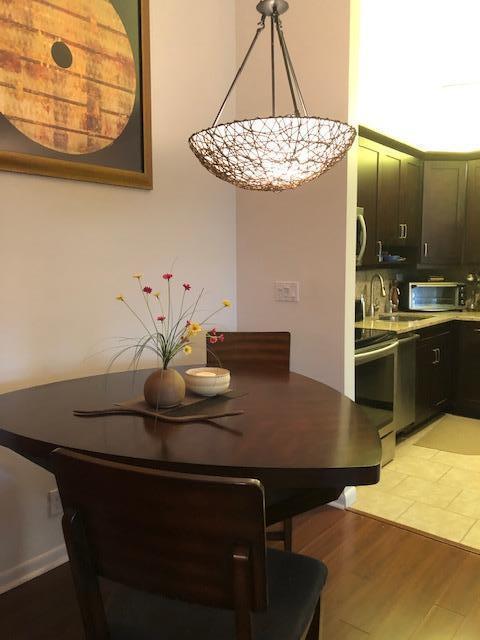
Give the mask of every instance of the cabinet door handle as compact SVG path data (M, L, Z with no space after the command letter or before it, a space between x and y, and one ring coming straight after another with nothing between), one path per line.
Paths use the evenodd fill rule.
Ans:
M441 361L441 349L439 348L436 349L438 355L437 358L437 363L439 364Z
M424 257L428 257L429 250L429 246L428 242L425 242L424 245Z
M404 239L407 239L408 237L408 224L405 224L404 227L405 228L404 235Z
M402 224L399 225L400 232L399 239L403 239L404 235L403 234L403 229L404 225Z
M434 359L433 358L432 364L435 365L437 364L437 355L436 351L438 350L434 349L431 351L433 351L433 355Z
M383 249L383 245L382 241L378 241L377 243L378 247L378 255L377 253L378 261L381 262L382 262L383 255L382 257Z

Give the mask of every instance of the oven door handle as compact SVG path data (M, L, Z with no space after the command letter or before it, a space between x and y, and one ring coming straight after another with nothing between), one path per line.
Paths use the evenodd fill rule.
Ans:
M371 350L361 353L355 354L355 364L361 363L363 361L373 359L378 356L385 355L389 354L390 352L394 352L400 342L397 339L396 341L384 347L375 350Z

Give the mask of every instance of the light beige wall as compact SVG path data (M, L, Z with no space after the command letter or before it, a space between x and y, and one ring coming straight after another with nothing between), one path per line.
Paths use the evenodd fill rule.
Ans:
M318 180L294 191L275 194L239 191L237 195L237 251L239 328L243 330L290 330L292 334L292 369L320 380L338 389L351 388L352 373L347 374L345 363L353 371L352 342L354 279L353 233L355 196L352 186L347 192L347 161L344 160ZM304 0L290 3L290 10L283 18L287 42L311 114L345 120L349 117L350 0ZM250 117L269 113L270 103L268 69L268 36L264 33L261 45L246 70L237 93L237 117ZM238 43L237 54L240 60L254 32L256 16L252 6L242 0L237 0ZM280 303L273 300L273 283L277 280L300 281L300 303ZM282 82L279 113L291 113L284 74L280 75ZM352 300L346 307L346 297Z
M210 308L224 297L235 298L235 190L209 175L197 162L186 145L191 132L209 125L235 67L235 16L233 0L203 0L200 4L158 0L151 2L153 114L155 189L151 192L2 173L0 177L1 192L0 223L0 391L104 371L108 354L98 354L110 336L137 334L137 327L114 297L119 292L133 295L135 283L130 274L142 270L152 282L159 283L161 273L172 268L179 280L188 279L194 287L206 286L205 308ZM4 572L61 544L59 521L47 520L46 493L55 483L51 476L4 450L0 450L0 586ZM224 328L236 328L235 311L219 320Z

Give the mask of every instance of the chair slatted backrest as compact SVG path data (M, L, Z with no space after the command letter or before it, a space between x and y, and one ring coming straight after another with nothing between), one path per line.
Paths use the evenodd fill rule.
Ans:
M173 473L116 463L57 448L53 455L55 472L64 509L64 531L74 576L94 591L97 575L131 587L198 604L234 609L238 594L234 593L234 555L239 548L248 551L247 587L248 606L252 611L265 609L267 605L265 556L265 525L263 488L257 480L211 477Z
M289 332L225 332L223 341L212 344L207 340L207 366L219 366L219 360L222 366L233 369L247 367L251 370L257 369L271 371L288 372L290 368L290 349L291 337Z

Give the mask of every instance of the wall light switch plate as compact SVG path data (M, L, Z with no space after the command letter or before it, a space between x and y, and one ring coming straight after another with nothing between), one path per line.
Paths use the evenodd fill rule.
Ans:
M282 302L300 302L299 287L299 282L285 281L276 281L274 284L274 297L275 301Z

